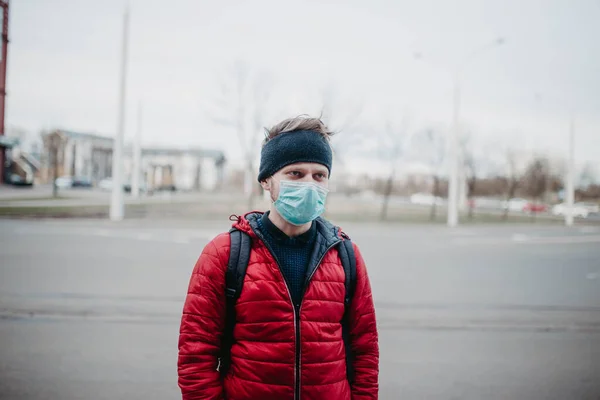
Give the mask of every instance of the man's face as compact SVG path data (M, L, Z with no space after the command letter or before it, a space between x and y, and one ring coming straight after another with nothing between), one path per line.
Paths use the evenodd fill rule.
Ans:
M310 163L302 162L300 163L291 164L283 168L265 181L261 182L263 189L269 191L272 201L274 201L278 198L279 192L279 182L285 180L296 182L310 182L315 183L325 188L328 188L329 182L329 173L327 167L318 163Z

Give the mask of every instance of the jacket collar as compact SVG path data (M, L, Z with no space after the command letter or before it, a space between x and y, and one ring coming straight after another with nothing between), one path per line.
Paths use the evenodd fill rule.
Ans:
M316 225L317 237L328 247L336 243L341 240L343 234L340 228L334 225L322 217L318 217L313 223ZM253 211L241 216L236 216L237 220L234 220L232 227L248 234L253 238L257 238L257 220L262 217L264 213L259 211Z
M324 218L319 217L312 223L316 224L316 234L314 247L309 260L306 279L306 285L322 259L329 250L343 240L344 235L339 227L335 226ZM237 221L233 224L233 228L245 232L254 240L259 240L268 247L261 234L257 226L257 220L262 217L263 212L254 211L241 216L237 217Z

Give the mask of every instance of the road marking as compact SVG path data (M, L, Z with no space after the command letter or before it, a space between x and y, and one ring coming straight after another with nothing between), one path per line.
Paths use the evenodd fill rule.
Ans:
M528 239L519 241L513 239L515 243L524 244L573 244L596 243L600 243L600 235L587 235L585 236L566 236L544 237L529 237Z
M594 280L600 278L600 271L597 272L589 273L586 275L586 278L590 280Z
M512 240L516 242L525 242L530 240L531 239L530 236L523 234L513 234L512 236Z
M454 245L490 245L508 245L512 244L517 245L533 245L537 244L541 245L556 244L575 244L600 243L600 235L561 236L533 236L522 234L514 234L509 237L469 237L455 238L450 242Z
M140 233L133 237L135 239L145 241L152 240L153 238L151 234L147 233L143 232L145 233Z
M201 230L183 229L170 229L160 230L156 229L150 230L128 229L90 229L86 228L64 229L53 227L34 228L30 227L16 227L13 232L20 235L63 236L80 236L100 238L117 239L133 240L164 243L189 244L195 241L210 241L217 235L213 232Z

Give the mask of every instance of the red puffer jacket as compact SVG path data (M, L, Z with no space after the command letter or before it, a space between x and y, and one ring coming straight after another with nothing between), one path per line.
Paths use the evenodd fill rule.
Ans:
M233 227L248 233L252 239L252 250L242 291L236 305L237 320L231 352L231 366L226 377L222 380L217 369L219 349L225 322L225 273L228 263L230 240L227 233L218 236L206 246L194 268L184 308L180 331L178 369L180 386L184 399L279 400L294 399L353 400L378 399L378 338L371 289L364 261L356 245L357 271L356 289L350 308L350 341L354 359L355 378L350 386L346 376L345 350L340 322L344 313L345 277L336 244L342 239L339 230L323 219L318 218L316 248L307 275L311 276L299 309L293 306L282 274L274 258L262 240L255 224L261 213L250 213L238 220Z

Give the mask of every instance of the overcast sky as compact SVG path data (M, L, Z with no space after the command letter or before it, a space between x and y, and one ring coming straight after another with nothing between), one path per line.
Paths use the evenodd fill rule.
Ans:
M337 92L333 112L340 117L362 105L362 116L357 128L366 136L375 135L387 118L399 124L402 115L407 116L408 129L416 130L431 127L447 131L452 117L452 71L475 49L502 36L507 42L472 59L463 68L461 118L479 142L509 144L562 154L567 143L570 111L576 116L578 161L589 160L599 165L600 148L600 0L437 0L254 1L130 0L131 22L127 121L127 137L135 133L137 102L144 101L143 143L223 148L233 160L241 155L234 133L206 116L212 113L220 82L229 80L227 71L236 59L266 74L273 84L266 120L271 125L283 116L320 110L320 89L332 86ZM8 76L7 125L21 127L33 132L56 127L113 135L117 125L118 80L122 16L126 0L12 0Z

